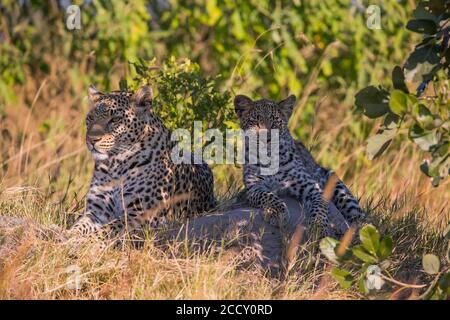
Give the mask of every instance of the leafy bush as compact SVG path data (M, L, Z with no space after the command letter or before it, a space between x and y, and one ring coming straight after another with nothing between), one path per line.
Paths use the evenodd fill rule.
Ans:
M441 180L450 175L450 134L449 106L450 48L449 44L450 32L450 1L431 0L420 2L413 14L414 18L407 23L406 29L423 35L423 39L408 57L403 67L395 66L392 72L392 85L390 89L380 86L369 86L358 92L355 97L355 103L359 112L371 119L383 118L383 123L376 134L368 139L366 149L370 159L374 159L382 154L396 137L407 137L418 147L431 155L431 160L426 160L419 168L432 179L433 186L438 186ZM385 280L406 287L421 287L401 283L384 274L383 262L392 253L392 240L388 236L380 240L379 232L372 226L365 226L360 233L361 245L345 250L346 254L337 258L333 256L334 248L340 243L336 240L325 239L321 245L322 250L331 261L347 265L358 260L361 268L358 283L361 293L369 294L371 289L380 289ZM422 264L425 272L435 277L421 297L425 299L447 299L450 295L450 267L441 268L439 257L427 253L423 257ZM348 288L355 282L354 277L348 270L335 267L331 273L342 286ZM446 240L450 239L450 222L444 233ZM446 261L450 264L450 240L446 256Z
M450 1L431 0L421 2L414 12L414 18L408 22L406 29L423 35L423 39L409 56L403 67L396 66L392 72L392 90L381 87L370 86L360 90L354 99L358 110L371 119L384 117L383 123L376 135L368 139L367 150L370 159L374 159L383 153L392 141L398 136L406 136L421 149L431 155L431 160L424 162L419 168L432 179L433 186L437 186L439 182L450 174L450 132L449 108L450 98L449 94L450 58Z
M359 239L361 244L350 247L344 242L328 237L321 240L320 247L322 253L331 263L335 264L331 271L331 276L339 283L342 288L347 289L354 285L358 287L360 292L365 295L369 295L381 290L386 281L398 286L413 288L418 289L428 287L421 296L422 299L447 299L450 295L450 266L441 269L439 258L432 254L424 254L422 262L423 270L430 275L435 275L434 281L427 285L411 285L403 283L392 278L387 269L389 265L389 260L394 248L394 244L392 239L389 235L381 237L377 229L371 225L366 225L359 231ZM450 222L444 233L444 237L449 241L446 257L447 264L450 264Z
M216 79L203 76L198 65L192 62L188 59L183 59L179 61L172 57L160 66L155 65L155 59L149 61L143 60L133 64L137 75L133 79L133 88L146 83L157 89L153 107L156 112L170 128L174 129L179 128L190 128L195 121L202 121L205 128L214 128L223 129L228 127L232 122L234 115L230 100L230 91L221 92L217 89ZM122 81L122 87L126 87L128 82Z

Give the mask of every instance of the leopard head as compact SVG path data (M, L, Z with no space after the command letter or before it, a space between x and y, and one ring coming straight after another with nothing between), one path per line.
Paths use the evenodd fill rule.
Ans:
M262 99L254 101L245 95L237 95L234 100L235 111L240 121L240 126L244 131L251 130L253 131L277 129L282 131L287 130L287 124L292 112L294 106L296 102L295 96L291 95L287 98L279 102L266 99Z
M94 160L98 161L105 160L128 149L130 145L138 142L144 131L147 121L153 96L151 88L147 86L142 87L135 92L123 91L115 91L108 93L103 93L90 86L88 95L91 108L86 118L87 133L86 138L87 147L92 153Z

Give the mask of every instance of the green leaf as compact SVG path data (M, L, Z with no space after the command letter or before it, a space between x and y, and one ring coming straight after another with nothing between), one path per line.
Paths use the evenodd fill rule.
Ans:
M337 240L330 237L326 237L321 240L319 246L323 255L329 260L334 263L338 263L338 258L335 252L335 248L341 243Z
M368 294L369 292L370 291L366 288L365 281L365 274L362 274L359 279L358 282L358 288L361 294Z
M438 257L432 254L427 254L423 256L422 263L424 271L429 274L435 274L439 272L440 266L440 262Z
M450 273L446 273L442 275L438 282L439 287L448 295L450 294Z
M390 236L386 236L381 240L380 245L379 255L380 259L385 259L390 256L391 252L392 254L393 246L393 241L391 237Z
M432 114L430 110L423 104L418 104L414 106L412 110L416 120L419 125L423 128L429 130L431 130L438 127L443 124L442 120L439 116Z
M374 119L382 116L389 111L388 98L388 93L386 90L372 86L370 86L363 89L356 94L355 99L355 103L359 108L363 110L364 114L369 118Z
M375 256L377 256L377 254L380 248L380 237L379 233L376 228L372 225L366 225L361 228L361 229L359 233L361 242L364 248L370 253Z
M236 38L238 40L244 40L247 34L242 22L241 15L240 17L240 12L236 10L231 16L232 26L231 31L232 29L233 34Z
M383 124L384 128L389 129L393 129L398 128L398 125L400 118L399 116L391 112L389 112L385 117Z
M206 2L206 10L208 15L208 19L206 21L207 24L211 26L215 25L222 15L222 13L220 9L217 5L217 1L213 0L211 0Z
M407 109L409 113L418 103L418 100L414 95L410 94L406 94L407 100Z
M413 52L408 58L405 64L404 70L406 81L411 82L422 82L430 80L435 73L438 69L438 65L440 61L439 51L439 47L433 43L416 48Z
M450 174L450 155L448 154L444 156L440 157L436 157L433 153L433 158L431 163L430 166L430 172L434 172L435 165L437 169L437 174L438 176L443 178Z
M438 18L433 14L429 11L427 9L424 4L425 3L419 3L415 9L413 13L413 15L415 19L423 20L427 20L435 23L436 25L439 21ZM440 0L436 1L442 4L444 2ZM430 1L430 7L434 5L431 3L435 1Z
M426 175L429 177L431 177L429 171L429 165L427 161L424 161L420 166L420 170Z
M360 245L352 247L352 251L353 255L357 257L359 259L366 263L373 264L371 263L376 263L378 262L378 258L372 255L365 250L363 246Z
M441 177L437 176L435 176L432 180L432 186L434 187L438 187L441 180Z
M367 139L366 151L368 155L369 160L373 160L382 154L387 148L396 134L397 130L393 129L386 129L382 130L379 130L379 132L373 136Z
M425 34L430 34L428 35L436 34L437 30L437 26L436 25L433 21L422 19L414 19L416 20L411 20L407 23L406 28L411 31L418 33Z
M391 109L395 114L400 115L406 112L408 108L407 97L407 96L403 91L399 90L394 90L391 94L391 99L390 97L389 105Z
M398 115L401 115L411 110L418 102L417 98L416 98L412 95L405 93L401 90L396 89L391 93L391 97L389 103L389 105L391 109L391 111Z
M433 156L436 157L444 157L448 155L450 148L450 141L444 141L440 146L433 151Z
M450 174L450 155L446 153L441 156L439 152L439 148L432 153L433 157L431 163L429 161L425 161L421 164L420 168L422 172L426 174L427 176L432 177L436 179L436 181L433 181L433 186L437 186L440 182L440 178L444 178Z
M347 289L350 288L353 283L354 279L352 275L346 270L335 267L333 267L331 271L331 273L334 279L340 284L343 289Z
M410 139L419 146L422 150L426 151L430 151L430 148L435 145L439 143L439 139L437 136L435 131L431 131L423 129L419 125L415 124L409 129L409 132L408 134Z
M402 91L406 93L408 93L409 92L406 86L405 81L405 77L402 68L398 66L395 66L392 72L392 79L394 88Z

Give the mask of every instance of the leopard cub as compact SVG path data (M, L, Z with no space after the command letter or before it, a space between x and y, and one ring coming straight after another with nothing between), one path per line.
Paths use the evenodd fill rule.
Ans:
M293 139L288 129L287 125L297 98L292 95L280 102L264 99L254 101L245 95L237 95L234 100L235 111L240 120L241 129L246 133L252 132L257 135L274 129L278 129L279 145L279 170L273 174L262 174L263 165L259 162L251 163L246 161L244 165L243 177L246 190L247 199L252 206L263 209L265 217L272 224L277 225L281 218L286 219L289 215L288 208L279 196L288 195L297 198L307 211L311 223L320 227L322 237L332 235L328 217L328 203L322 196L324 187L329 177L333 174L331 170L321 167L302 143ZM357 200L341 180L337 181L331 200L348 222L359 222L366 216ZM245 155L249 152L249 144L245 143Z

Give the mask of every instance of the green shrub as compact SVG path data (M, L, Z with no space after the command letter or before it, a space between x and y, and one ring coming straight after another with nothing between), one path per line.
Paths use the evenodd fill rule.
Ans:
M195 121L201 121L205 129L210 128L224 129L231 126L234 115L233 109L230 102L230 91L220 92L217 86L216 79L209 77L205 77L201 72L199 66L188 59L183 59L179 61L172 57L159 66L155 65L155 59L149 61L143 60L132 64L136 72L136 76L133 79L131 87L135 88L143 84L149 84L156 90L153 108L169 127L173 129L180 128L191 128ZM126 80L121 86L127 86Z
M370 159L374 159L383 153L392 141L398 136L402 139L406 136L423 151L431 154L431 159L424 162L419 168L432 179L433 186L438 186L439 182L450 174L450 107L449 84L448 80L450 75L450 25L450 1L436 1L421 1L414 13L414 18L407 23L406 28L411 31L422 34L423 38L408 57L403 67L396 66L392 72L392 85L390 90L383 87L370 86L359 91L355 98L355 102L359 111L371 119L384 118L382 126L375 136L368 139L367 150ZM415 88L415 92L411 92L411 86Z
M365 295L375 294L382 289L386 282L390 284L402 287L421 289L426 289L419 298L423 299L441 299L446 300L450 295L450 266L441 267L439 258L432 254L424 254L422 261L423 271L434 276L433 281L425 285L410 285L393 279L387 269L389 265L389 260L394 248L394 244L392 239L389 235L381 237L377 229L372 225L366 225L359 231L359 239L361 244L350 247L342 241L327 237L321 240L320 247L322 253L334 266L331 270L332 277L339 283L342 288L347 289L353 286L357 286L360 292ZM450 264L450 223L444 233L444 237L449 241L446 258L447 264Z

